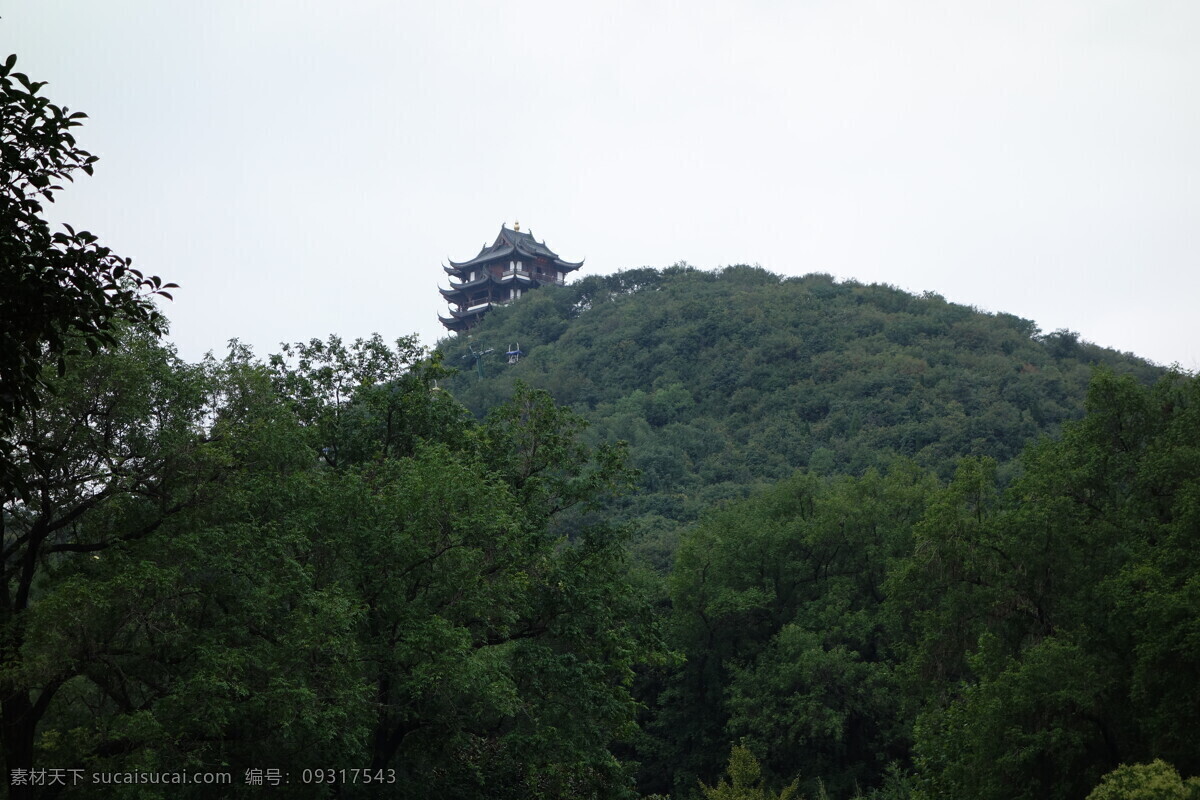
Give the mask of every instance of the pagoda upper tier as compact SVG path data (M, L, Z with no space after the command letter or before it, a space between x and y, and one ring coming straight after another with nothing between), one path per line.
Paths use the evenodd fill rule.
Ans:
M520 297L523 292L548 284L563 285L567 274L581 267L584 262L569 262L562 259L542 242L535 241L530 231L521 232L517 223L512 230L503 226L494 243L483 247L479 254L470 260L459 262L452 261L442 269L451 277L449 289L438 289L451 307L449 318L439 315L439 319L447 329L457 332L472 327L495 305L503 305Z

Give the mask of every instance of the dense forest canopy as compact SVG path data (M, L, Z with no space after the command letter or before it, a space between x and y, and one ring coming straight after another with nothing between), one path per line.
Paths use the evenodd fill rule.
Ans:
M662 652L645 604L624 578L624 534L587 509L627 480L620 448L588 449L577 440L578 421L539 392L521 392L480 424L433 382L444 373L434 362L417 360L411 340L392 348L376 339L344 346L337 338L298 345L266 364L239 347L222 360L185 365L151 335L128 332L116 351L74 357L37 415L18 425L21 473L37 500L5 499L4 702L6 768L67 764L101 772L231 769L238 777L255 767L312 768L362 769L404 796L494 797L497 784L528 797L557 786L621 785L621 768L606 747L633 723L632 668ZM325 796L328 785L292 789L297 796Z
M659 710L650 723L661 756L673 766L678 791L698 776L707 777L733 742L747 743L779 777L819 777L841 796L875 785L888 797L1079 798L1120 763L1163 758L1190 776L1200 773L1194 742L1200 698L1195 640L1200 581L1195 544L1200 525L1200 386L1194 378L1168 377L1149 390L1102 371L1089 392L1087 417L1068 425L1061 440L1042 440L1021 456L1019 475L1002 490L992 458L965 457L948 483L909 462L896 462L888 471L823 479L803 473L709 517L685 532L670 582L672 643L688 655L683 667L661 677L652 688Z
M429 354L412 339L309 339L263 359L235 341L224 356L187 364L170 347L144 293L162 289L78 238L45 238L37 202L1 219L6 274L33 274L50 301L86 294L79 311L5 319L5 333L24 348L5 369L0 482L0 733L6 797L200 798L277 796L305 798L820 798L1039 800L1200 797L1200 498L1200 379L1081 342L1066 330L1043 335L1028 321L820 275L786 280L757 268L636 270L539 290ZM74 145L63 126L3 129L8 199L55 188L13 162L27 147ZM7 101L67 121L24 77L0 81ZM513 363L481 353L521 349Z
M1005 466L1037 436L1058 434L1064 421L1082 417L1084 394L1097 365L1149 384L1164 371L1137 357L1090 345L1068 330L1042 334L1034 323L1006 314L991 314L948 302L934 293L916 296L893 287L838 281L823 273L787 279L756 267L738 266L712 273L677 265L663 270L645 268L587 278L565 287L549 287L491 313L468 335L448 338L438 345L448 364L462 369L446 386L478 416L511 394L516 380L543 389L590 421L592 442L625 440L642 475L639 494L626 500L619 513L667 532L695 519L716 502L740 497L801 467L822 475L859 473L906 457L948 479L959 456L989 456ZM496 350L476 370L468 348ZM510 365L502 354L518 343L525 356Z

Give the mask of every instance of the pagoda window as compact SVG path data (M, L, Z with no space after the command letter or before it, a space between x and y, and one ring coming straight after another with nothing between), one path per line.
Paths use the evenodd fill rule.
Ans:
M469 278L469 282L474 281L476 278L476 272L472 271Z

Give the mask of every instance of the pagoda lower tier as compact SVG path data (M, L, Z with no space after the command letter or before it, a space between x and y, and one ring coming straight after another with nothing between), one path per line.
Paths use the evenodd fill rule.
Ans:
M439 315L441 322L450 330L459 331L472 326L493 306L506 304L517 299L525 292L542 284L528 274L514 270L499 277L488 271L472 280L457 284L451 282L451 289L438 288L441 294L451 306L450 312L452 316L448 319Z

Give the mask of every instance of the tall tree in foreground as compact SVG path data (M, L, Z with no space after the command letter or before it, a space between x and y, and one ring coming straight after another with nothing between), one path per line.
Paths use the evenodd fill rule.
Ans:
M374 770L394 770L401 796L492 797L604 797L624 795L629 783L607 744L629 733L635 707L629 692L633 666L658 651L647 609L625 580L625 535L589 516L589 506L629 482L620 449L605 447L592 454L579 443L580 420L553 405L546 394L522 389L481 426L432 382L445 373L436 362L401 364L373 339L348 346L335 339L295 346L273 362L278 384L308 423L313 449L324 466L316 474L321 498L312 535L316 583L355 598L362 677L376 708L365 762ZM402 364L393 374L383 365Z
M72 132L87 115L51 103L39 93L45 84L14 71L16 56L11 54L0 66L0 287L0 451L0 488L6 494L22 489L10 460L15 445L10 439L17 416L38 404L43 367L56 362L61 372L69 346L92 348L115 342L116 325L125 323L157 325L163 321L149 298L174 286L130 268L131 262L99 244L94 235L65 226L65 231L53 232L43 217L43 202L53 202L55 193L79 171L91 174L96 157L78 147Z
M629 689L634 665L657 656L659 646L644 603L626 580L624 534L593 517L592 505L629 481L619 447L592 453L578 443L579 422L540 393L524 391L486 423L477 423L433 382L443 371L404 342L394 348L375 340L307 345L268 367L237 345L226 360L184 365L150 333L128 332L117 350L75 355L35 413L20 423L18 467L36 499L11 498L4 504L3 669L0 676L6 771L48 765L112 772L231 771L233 796L262 790L241 784L246 769L292 770L291 796L326 797L330 786L299 781L304 768L369 770L397 797L621 797L631 784L609 745L630 733L635 707ZM155 796L145 786L112 787L110 797ZM375 796L377 785L340 786L341 796ZM170 797L206 796L200 786L171 788ZM13 785L13 797L35 796L35 787Z
M889 563L909 551L912 525L919 518L936 479L909 462L899 462L885 475L872 470L860 478L825 479L803 473L714 514L684 535L672 578L672 641L689 659L668 680L657 701L661 709L652 727L665 772L674 774L676 792L687 792L698 779L709 782L731 744L742 741L762 754L764 771L780 780L799 774L806 780L824 779L835 794L851 794L857 786L874 786L891 760L905 755L908 743L906 718L913 712L913 700L902 695L895 671L896 637L883 589Z
M58 698L90 669L94 669L104 635L88 608L101 597L116 554L155 540L169 520L202 503L220 472L202 437L206 399L199 371L182 365L148 333L122 336L122 352L72 357L69 369L37 400L38 411L15 424L18 445L12 463L20 482L30 490L28 500L9 493L0 512L3 543L0 589L0 648L4 661L0 676L0 699L5 765L9 769L31 767L35 732Z
M1162 758L1187 775L1200 771L1195 742L1200 735L1200 662L1195 645L1200 631L1200 568L1196 546L1200 536L1200 379L1170 374L1150 390L1101 371L1092 382L1086 419L1068 427L1061 441L1044 441L1023 456L1023 473L1000 503L988 499L984 516L976 516L977 498L988 494L986 481L965 481L984 488L980 493L951 489L919 527L915 551L893 588L908 586L936 599L918 614L918 661L928 678L947 678L916 726L917 763L931 797L1067 798L1084 796L1103 774L1122 764Z

